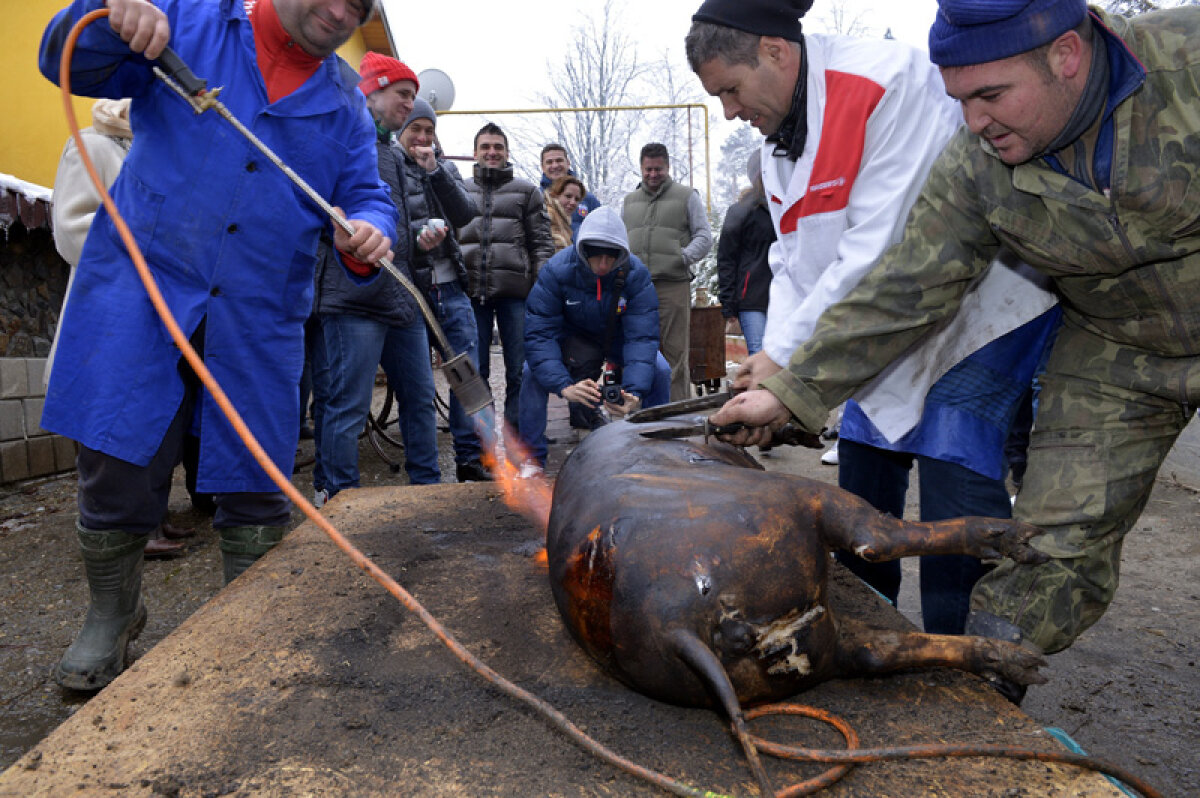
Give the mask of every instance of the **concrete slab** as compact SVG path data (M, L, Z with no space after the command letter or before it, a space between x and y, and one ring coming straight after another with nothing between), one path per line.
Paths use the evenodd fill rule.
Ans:
M416 618L365 576L309 522L243 576L236 580L0 777L0 795L283 795L554 796L658 795L662 792L595 759L556 732L547 721L465 668ZM612 749L690 784L726 794L755 795L753 783L723 720L713 711L667 706L642 697L602 674L568 636L555 610L544 570L533 561L541 533L504 506L493 484L366 489L342 494L327 506L328 517L382 568L408 588L463 644L499 672L542 697ZM857 727L864 746L963 741L1062 750L1042 729L971 675L943 671L879 679L834 681L798 698L841 715ZM829 795L1120 796L1100 776L1057 766L989 758L863 765L829 791ZM906 621L839 569L830 593L834 609L885 627L906 628ZM755 722L755 731L782 742L839 748L835 733L802 720ZM821 771L821 767L770 764L780 785Z

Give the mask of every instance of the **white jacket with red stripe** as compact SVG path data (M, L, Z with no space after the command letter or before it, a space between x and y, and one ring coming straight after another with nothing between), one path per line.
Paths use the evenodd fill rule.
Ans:
M923 52L898 42L811 34L805 37L808 61L807 94L808 139L799 160L773 156L774 144L763 143L763 183L778 237L768 256L774 274L763 347L773 361L786 367L794 350L811 336L820 313L848 293L890 245L901 239L905 221L933 162L962 120L958 103L947 96L940 74Z

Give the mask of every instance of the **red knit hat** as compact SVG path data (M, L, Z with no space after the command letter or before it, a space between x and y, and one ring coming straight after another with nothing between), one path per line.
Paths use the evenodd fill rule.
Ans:
M410 80L419 90L419 81L417 75L404 63L396 59L372 51L365 54L360 63L359 71L361 75L361 79L358 85L363 94L368 95L397 81Z

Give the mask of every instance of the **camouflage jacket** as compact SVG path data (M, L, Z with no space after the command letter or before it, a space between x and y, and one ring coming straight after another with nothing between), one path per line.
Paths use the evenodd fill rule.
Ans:
M1065 320L1114 342L1168 356L1200 356L1200 49L1190 46L1200 34L1200 7L1186 7L1125 19L1096 12L1111 54L1145 73L1143 84L1112 109L1113 151L1110 190L1103 194L1053 170L1041 158L1013 167L1004 164L989 145L963 127L936 162L907 223L904 240L892 248L848 296L823 314L813 337L794 353L789 368L763 382L808 430L821 429L829 411L957 310L960 300L1002 245L1051 278L1063 304Z

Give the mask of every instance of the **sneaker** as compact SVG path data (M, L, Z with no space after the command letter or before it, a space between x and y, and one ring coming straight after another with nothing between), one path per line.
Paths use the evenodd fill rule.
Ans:
M456 478L459 483L485 481L491 481L495 478L482 464L479 460L471 460L471 461L456 464Z
M825 452L820 458L820 462L825 465L831 465L835 466L839 464L839 459L837 443L835 442L833 446Z
M518 475L518 479L529 479L542 478L544 475L544 468L533 460L526 460L521 466Z
M328 501L330 497L329 492L325 489L319 489L314 492L313 505L318 509L323 507Z

